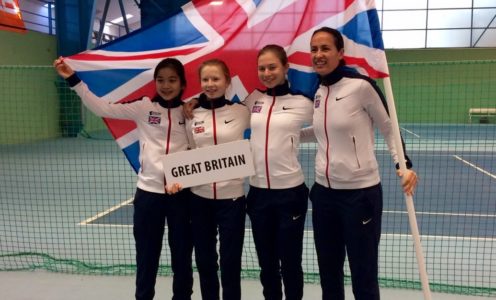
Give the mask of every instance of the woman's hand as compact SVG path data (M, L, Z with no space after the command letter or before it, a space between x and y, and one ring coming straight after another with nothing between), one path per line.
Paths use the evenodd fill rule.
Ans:
M410 196L413 196L418 182L418 178L416 173L413 170L409 169L407 170L406 170L404 174L401 170L397 170L397 174L400 178L401 176L402 185L404 193Z
M59 58L54 61L53 65L59 75L65 79L66 79L72 75L74 74L74 72L70 66L66 64L63 57L61 55Z
M182 190L182 186L180 184L176 183L175 183L171 185L166 185L165 189L166 189L167 194L171 195L174 194L175 194Z
M183 114L186 119L193 119L193 112L194 108L198 105L198 101L199 102L197 98L194 98L189 101L184 103L183 106Z

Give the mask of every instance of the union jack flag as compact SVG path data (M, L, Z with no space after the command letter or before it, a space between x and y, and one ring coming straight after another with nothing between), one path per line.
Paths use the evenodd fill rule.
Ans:
M156 64L165 57L176 57L185 64L188 87L184 94L186 98L197 95L200 91L197 69L202 61L212 58L220 58L228 64L232 77L232 89L227 96L234 100L244 99L253 89L261 87L257 79L256 62L257 51L267 44L279 44L287 50L291 68L288 75L291 85L312 98L318 77L312 72L309 48L310 37L314 30L324 26L335 28L343 33L345 41L345 59L347 64L374 78L388 77L387 66L376 8L373 0L227 0L220 6L210 5L211 0L194 0L184 5L181 12L151 27L139 30L97 49L86 51L72 56L66 59L95 94L107 100L121 102L146 96L151 97L156 93L152 76ZM139 149L135 123L128 121L105 119L105 123L130 162L136 172L139 168Z
M148 119L148 123L150 124L154 124L155 125L160 124L161 120L162 119L158 116L154 116L150 115Z

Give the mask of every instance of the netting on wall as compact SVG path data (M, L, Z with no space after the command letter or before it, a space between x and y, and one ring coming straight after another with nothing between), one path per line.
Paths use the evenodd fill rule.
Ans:
M119 275L135 273L135 257L132 230L132 199L135 189L136 175L101 120L82 107L79 100L49 66L41 67L0 66L0 73L0 178L0 270L43 269L60 272ZM421 180L414 199L431 287L434 291L491 296L496 296L496 149L496 61L408 63L390 65L391 76L402 135L407 145L407 151ZM390 156L381 137L377 136L376 142L384 193L383 229L380 250L380 278L382 286L401 288L420 288L413 244L410 234L404 201ZM303 265L307 282L315 282L319 279L309 210L306 226ZM258 262L248 221L243 256L243 276L258 277ZM300 156L308 186L313 185L315 144L301 145ZM159 274L170 275L170 255L165 242Z

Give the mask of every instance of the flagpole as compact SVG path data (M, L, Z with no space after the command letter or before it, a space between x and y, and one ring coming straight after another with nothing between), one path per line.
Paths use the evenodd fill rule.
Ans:
M425 300L431 300L431 294L424 256L421 244L419 232L412 195L404 194L405 198L407 211L415 249L419 273ZM406 163L404 159L404 153L400 135L399 124L396 111L395 104L390 77L388 76L383 80L386 95L386 99L392 124L393 134L399 162L400 169L405 175L406 167ZM386 64L387 72L389 75L389 71Z

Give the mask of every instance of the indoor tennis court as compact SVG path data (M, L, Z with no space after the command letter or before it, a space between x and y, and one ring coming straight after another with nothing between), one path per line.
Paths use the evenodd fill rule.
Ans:
M9 59L0 66L0 275L8 279L0 290L28 290L32 274L69 286L78 286L82 277L90 275L81 295L104 288L123 290L128 297L132 297L136 262L133 232L133 197L136 187L136 174L126 155L109 132L104 122L82 106L80 100L57 75L51 65L56 45L39 43L36 50L41 58L35 62L24 62L33 54L27 50L23 56L10 48L3 54ZM496 113L496 62L493 49L466 49L390 51L389 66L401 134L420 181L413 198L431 291L445 299L496 298ZM420 299L422 287L405 202L392 160L381 136L376 132L376 152L380 167L384 198L379 263L379 280L385 299ZM320 294L319 275L313 237L311 203L309 203L304 240L303 264L306 286L306 299L316 299ZM247 217L242 264L243 288L254 290L260 297L259 268L250 223ZM300 145L300 162L304 170L306 183L310 187L314 181L315 143ZM160 292L166 294L171 283L170 251L164 242L159 271ZM345 267L347 293L351 292L350 271ZM49 291L38 290L33 283L33 292L50 295ZM32 48L32 41L27 47L19 37L16 41L24 48ZM384 87L382 79L378 79L379 87ZM1 41L12 41L10 36Z

